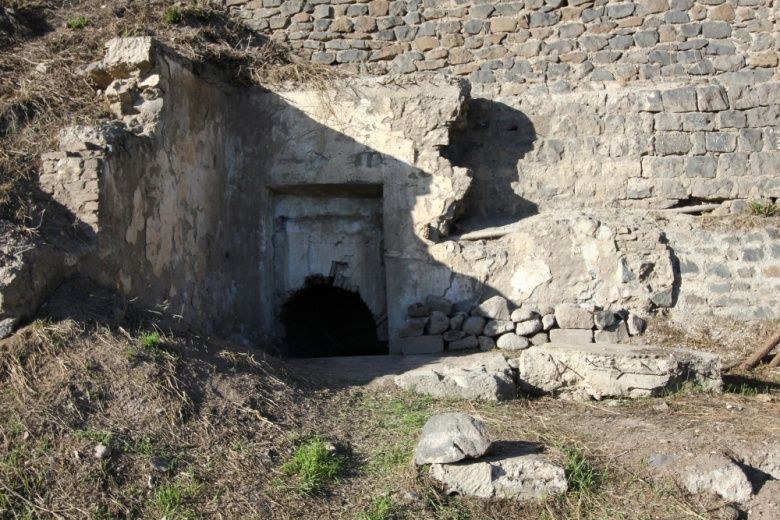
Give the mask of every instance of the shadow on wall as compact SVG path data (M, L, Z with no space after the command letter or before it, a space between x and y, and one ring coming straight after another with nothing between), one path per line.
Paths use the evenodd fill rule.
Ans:
M485 99L469 99L466 117L450 130L451 143L447 150L447 157L454 165L469 168L473 173L473 183L466 198L464 212L456 224L456 232L461 233L487 227L505 225L538 213L537 204L516 194L512 183L518 180L518 162L533 149L536 133L533 123L525 114L505 104Z
M358 202L381 187L384 236L380 265L364 270L384 282L391 344L404 322L407 306L432 294L458 300L476 301L501 292L434 260L429 252L430 243L419 236L413 216L441 206L441 200L425 200L442 189L432 184L443 178L414 165L416 155L389 142L398 131L387 129L382 133L367 123L357 130L345 125L335 129L316 120L287 98L266 90L228 87L211 78L207 81L167 56L168 67L161 67L175 96L167 96L158 129L150 138L128 135L123 147L116 147L107 161L110 167L100 194L100 228L96 255L82 271L104 285L116 287L146 308L160 308L165 304L169 321L160 325L178 329L192 329L261 346L272 352L283 303L303 285L277 283L273 238L275 218L273 207L281 194L301 199L294 205L313 222L319 222L308 199L326 200L322 207L336 208L341 216L373 214ZM532 147L535 133L527 116L500 103L472 100L462 128L452 129L448 150L453 163L473 168L475 177L465 203L467 223L472 211L479 210L474 218L502 223L535 213L535 205L515 195L510 185L517 177L517 161ZM332 245L310 255L325 262L302 263L307 275L326 275L331 262L342 262L335 238ZM425 142L429 121L412 118L406 126L419 125L406 138ZM371 302L364 284L354 284L364 301ZM354 312L329 317L335 322L354 319ZM455 274L464 290L449 291ZM426 102L406 93L409 106ZM362 114L355 112L347 123L361 122ZM384 320L380 309L373 317L377 325ZM378 99L393 94L371 90ZM300 251L310 247L312 242L302 241ZM362 185L369 193L354 193ZM290 354L283 345L276 353ZM353 255L353 265L364 261Z

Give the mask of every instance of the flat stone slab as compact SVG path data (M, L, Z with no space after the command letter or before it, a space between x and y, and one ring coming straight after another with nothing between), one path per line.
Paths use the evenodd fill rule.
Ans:
M511 399L515 397L515 384L512 370L503 356L495 351L462 356L444 357L394 377L395 385L410 391L439 398L472 399L491 401L497 401Z
M720 391L722 386L720 358L716 355L693 350L617 344L572 344L550 343L543 346L527 349L517 359L519 389L533 393L547 393L569 398L582 399L613 397L637 398L657 395L678 389L682 384L689 381L699 385L705 391Z
M452 464L431 464L430 476L444 487L446 493L483 498L493 498L523 500L536 500L564 493L568 488L564 468L537 451L532 445L524 443L496 443L496 451L494 455L475 460L467 460Z

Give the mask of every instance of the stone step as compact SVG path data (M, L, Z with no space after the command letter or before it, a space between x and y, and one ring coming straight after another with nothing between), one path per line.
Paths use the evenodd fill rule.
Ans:
M550 343L523 351L518 357L510 360L510 364L518 370L518 384L521 391L539 394L551 394L562 397L583 399L612 397L635 398L659 395L679 389L687 381L706 391L719 391L722 387L720 359L716 354L683 349L617 344L578 344Z

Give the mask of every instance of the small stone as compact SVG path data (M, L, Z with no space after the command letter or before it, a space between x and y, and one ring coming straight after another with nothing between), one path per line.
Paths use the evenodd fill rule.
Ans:
M519 336L513 332L501 335L496 342L497 347L502 350L513 351L527 349L530 345L529 340L523 336Z
M106 446L102 444L98 444L94 447L93 456L98 459L103 459L107 458L110 454L110 449Z
M631 336L635 336L643 333L646 327L645 320L633 313L629 313L626 322L628 329L628 331Z
M484 329L486 323L485 319L479 316L471 316L464 320L463 324L462 329L465 333L477 336L481 335Z
M447 413L432 416L426 423L422 430L421 437L415 450L414 461L417 465L436 463L453 463L469 458L477 458L485 454L490 446L490 442L485 425L480 421L469 415L462 413Z
M449 343L454 342L466 337L466 333L461 330L449 330L443 334L444 341Z
M660 412L666 412L670 410L670 406L664 401L662 401L662 402L658 404L653 406L653 410Z
M740 467L728 458L722 455L708 455L697 459L692 465L686 467L682 482L690 493L712 492L727 500L740 503L749 500L753 493L752 485Z
M157 457L152 457L150 460L150 465L153 470L161 472L165 472L169 471L170 467L169 462L163 458Z
M529 338L532 346L537 346L549 343L549 337L548 333L544 332L538 332Z
M597 329L603 330L615 324L616 320L615 314L611 311L607 310L597 311L594 314L594 322Z
M469 349L475 349L479 347L479 342L476 336L469 335L458 340L451 342L448 347L450 351L457 351Z
M542 318L542 325L544 331L548 331L556 326L557 324L554 314L545 314Z
M445 298L429 295L425 299L424 305L432 311L438 311L448 315L452 313L453 305L451 301Z
M446 314L440 311L432 311L425 329L425 334L435 335L443 333L449 329L450 321Z
M560 304L555 307L555 318L558 325L564 329L592 329L593 325L593 315L589 310L574 304Z
M510 317L513 322L520 322L534 319L539 318L539 313L533 309L527 308L520 308L513 310Z
M522 336L529 336L533 335L537 333L543 329L542 321L539 319L531 319L527 320L518 322L515 328L515 334Z
M616 344L629 343L630 339L628 330L625 321L620 321L605 329L595 331L594 336L595 343L609 343Z
M399 334L402 337L409 337L420 336L424 334L426 323L427 325L428 319L426 318L408 318L405 322L404 326L400 329Z
M407 316L411 318L427 317L430 316L431 310L426 306L421 303L416 303L409 306L407 312Z
M487 336L478 336L478 342L480 350L484 351L488 351L492 350L497 347L494 338Z
M474 314L487 318L495 320L503 320L507 321L511 319L511 315L506 298L499 296L495 296L483 302L475 309Z
M461 330L464 322L468 316L467 313L459 312L455 314L450 318L450 330Z
M513 331L515 327L515 323L511 321L497 320L489 320L486 324L482 332L483 335L490 336L494 337L504 333Z

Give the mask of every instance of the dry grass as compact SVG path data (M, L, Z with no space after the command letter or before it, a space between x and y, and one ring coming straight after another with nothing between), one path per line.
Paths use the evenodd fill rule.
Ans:
M43 309L43 317L0 345L0 517L85 518L335 518L480 519L511 518L576 519L725 518L724 503L707 497L691 497L669 481L657 479L639 460L658 450L710 449L734 438L745 421L755 425L749 438L766 439L778 433L777 404L760 402L751 392L715 396L687 393L666 397L671 410L662 416L653 409L657 399L610 406L604 403L572 403L547 399L522 399L500 404L447 401L411 395L392 388L333 388L314 380L315 374L293 374L281 361L225 343L193 336L178 336L156 327L149 314L138 312L113 295L76 283L61 290ZM560 498L528 503L446 496L427 477L426 469L413 467L410 460L422 426L432 414L457 409L484 419L494 439L542 442L551 458L564 462L579 485ZM302 489L299 479L284 469L313 437L335 444L341 466L335 479L323 483L316 491ZM110 447L111 454L102 460L92 456L97 443ZM152 468L162 460L168 471ZM696 432L700 429L710 432L706 439ZM659 445L659 439L671 439L671 444Z
M191 1L181 8L181 21L175 24L165 23L165 12L173 3L161 0L105 2L101 0L29 0L12 2L13 16L4 8L0 13L0 218L9 219L24 227L34 228L41 219L41 199L36 189L40 153L55 149L57 133L64 126L75 124L92 124L109 116L80 71L84 66L103 57L103 43L117 36L152 35L194 61L206 63L224 70L227 76L242 84L256 84L274 82L305 82L322 85L335 74L331 69L301 60L228 18L226 11L213 9L201 1Z

